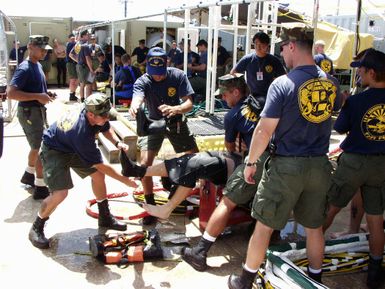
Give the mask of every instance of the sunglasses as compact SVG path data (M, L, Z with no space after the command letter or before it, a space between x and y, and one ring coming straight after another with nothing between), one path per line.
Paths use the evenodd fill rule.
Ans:
M289 41L285 41L287 42L283 42L280 46L280 51L282 52L283 51L283 47L289 44L291 42Z

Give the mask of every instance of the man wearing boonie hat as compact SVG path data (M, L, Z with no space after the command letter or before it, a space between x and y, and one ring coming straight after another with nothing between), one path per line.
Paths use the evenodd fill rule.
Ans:
M193 136L189 131L184 113L189 112L192 108L193 104L192 99L194 92L184 72L176 68L171 67L167 67L167 55L163 49L158 47L153 47L149 52L147 56L146 67L147 72L135 81L134 85L133 98L129 112L132 117L136 117L137 112L142 103L146 104L148 110L149 118L153 120L158 120L165 119L167 128L165 132L146 136L139 138L138 145L141 151L141 165L150 166L153 162L161 147L165 136L169 139L176 153L194 153L198 151L197 145ZM146 202L155 205L153 190L153 183L151 177L146 177L142 179ZM156 219L150 216L143 220L144 224L149 224L154 223Z
M9 99L13 99L18 101L17 116L25 134L30 147L30 151L28 157L28 164L21 179L22 183L29 186L34 187L33 199L43 199L50 194L43 179L43 175L41 161L38 154L44 129L47 127L46 112L46 104L52 101L55 95L47 90L47 85L44 73L39 62L46 54L48 49L53 49L48 43L49 38L42 35L29 35L28 52L28 58L21 63L17 68L7 89L7 94Z
M290 72L275 79L269 88L265 105L261 114L261 118L254 131L244 175L246 182L254 184L254 176L258 170L257 161L264 151L270 146L270 156L264 164L264 171L252 205L252 217L257 220L254 231L250 239L246 258L241 275L232 274L229 278L228 285L230 289L251 289L258 270L264 259L273 230L280 230L285 226L290 215L293 211L295 220L305 228L307 239L307 254L309 261L308 276L321 283L322 264L324 248L324 238L322 228L325 217L327 194L331 181L331 167L327 155L331 131L331 116L333 109L338 108L339 91L338 82L315 65L312 52L314 29L301 23L295 23L291 26L282 28L280 37L281 53Z
M360 93L348 97L334 125L334 129L341 134L348 134L340 146L343 152L339 159L339 163L332 179L332 186L329 192L329 207L326 230L338 212L348 204L360 187L370 236L369 241L370 250L367 282L368 288L379 288L384 279L384 273L382 267L384 245L383 214L385 207L384 193L385 189L385 81L385 54L374 49L368 49L361 59L351 62L351 67L357 68L363 86L368 86L368 89Z
M35 247L44 249L49 247L49 241L44 234L44 224L55 209L67 196L69 191L73 186L70 170L71 167L82 179L90 175L92 182L92 189L97 201L99 211L98 226L121 231L127 230L126 224L117 221L111 214L108 205L105 180L105 174L129 186L136 187L135 182L124 176L110 165L103 163L103 158L95 140L100 131L112 143L118 148L127 151L129 147L118 139L109 122L109 118L112 113L109 98L103 94L96 93L89 96L84 103L84 109L79 106L74 109L69 110L47 129L44 133L40 155L43 163L44 171L44 178L51 192L50 196L44 200L29 233L29 239Z
M332 75L334 74L333 63L333 61L326 55L324 51L325 47L325 41L321 40L317 40L314 44L315 55L314 56L315 63L324 71Z

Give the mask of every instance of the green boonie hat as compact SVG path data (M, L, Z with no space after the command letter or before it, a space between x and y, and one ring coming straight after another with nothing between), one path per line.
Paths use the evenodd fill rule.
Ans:
M94 93L87 97L84 102L86 111L91 112L97 115L101 115L112 114L110 113L111 107L111 103L108 97L104 94L100 93Z
M296 22L281 28L283 29L281 31L280 37L277 42L279 43L291 41L313 41L314 37L314 29L308 25L305 24L300 22Z
M245 85L244 75L240 73L235 73L237 74L227 74L218 78L219 87L214 93L215 97L216 96L223 94L230 86L235 87L243 85Z
M46 50L54 49L48 44L49 40L49 37L41 35L32 35L30 36L29 37L29 43L33 45L37 46Z

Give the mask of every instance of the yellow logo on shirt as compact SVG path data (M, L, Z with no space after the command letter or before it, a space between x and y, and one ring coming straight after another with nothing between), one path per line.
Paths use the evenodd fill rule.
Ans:
M81 46L80 42L79 42L75 44L74 51L76 54L79 54L81 50Z
M174 87L169 87L168 90L168 96L170 97L174 97L176 94L176 88Z
M320 67L324 72L329 73L331 72L332 68L332 63L327 59L323 59L320 63Z
M273 67L271 65L267 65L265 66L265 70L267 73L271 73L273 71Z
M385 141L385 104L377 104L369 109L364 115L361 122L361 129L363 134L365 138L371 141Z
M252 111L248 105L245 105L242 109L241 113L244 118L252 122L257 122L259 119L259 117Z
M74 125L78 119L80 111L80 109L70 109L68 108L62 115L58 121L57 122L57 128L65 132L70 130Z
M300 112L303 117L310 122L315 123L320 123L326 120L331 117L332 112L337 93L337 88L335 84L330 80L325 78L319 78L315 79L311 79L305 82L298 90L298 100Z

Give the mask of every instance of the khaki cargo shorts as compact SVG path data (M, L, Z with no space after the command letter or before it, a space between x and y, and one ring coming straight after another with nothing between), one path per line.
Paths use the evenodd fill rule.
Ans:
M86 177L97 171L94 167L85 166L83 161L79 158L77 154L71 153L66 153L62 152L52 149L50 149L43 143L41 148L40 155L43 166L43 170L44 180L51 192L59 190L64 190L73 188L73 184L70 172L70 167L82 178Z
M266 160L269 156L269 152L264 152L260 157L257 162L257 169L256 173L254 177L255 184L250 184L245 181L244 176L244 172L245 164L239 165L234 171L229 178L224 189L223 194L233 202L238 205L245 205L252 201L256 193L260 180L261 180L264 164Z
M351 200L360 187L363 199L365 212L374 215L382 215L385 207L385 155L364 155L347 153L343 153L340 157L338 162L338 166L332 177L332 185L328 193L329 201L332 205L341 208L345 207Z
M76 63L68 62L66 64L66 68L69 80L70 79L76 79L78 78L76 68Z
M90 84L90 83L87 79L90 72L90 71L87 65L83 65L77 64L76 67L77 74L79 82L81 83Z
M311 157L290 157L276 156L266 160L262 178L259 184L258 189L253 201L252 212L252 216L259 221L273 229L280 230L284 228L291 213L293 210L295 220L306 228L317 228L323 225L326 214L327 202L327 193L330 187L332 167L327 156Z

